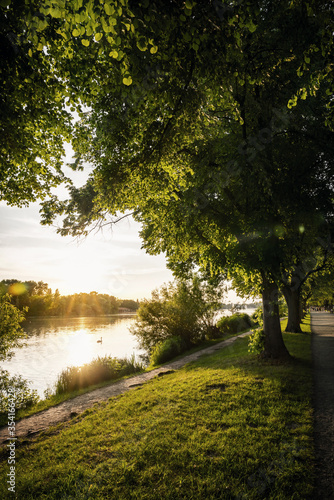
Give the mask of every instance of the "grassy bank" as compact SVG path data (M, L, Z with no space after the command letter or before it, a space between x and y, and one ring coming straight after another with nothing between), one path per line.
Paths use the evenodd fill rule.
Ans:
M312 415L310 403L311 390L310 335L296 334L285 334L285 340L290 351L297 359L289 365L272 365L259 361L248 352L246 339L236 341L233 345L210 356L206 356L176 372L156 378L142 386L89 411L32 442L16 448L16 492L19 499L89 499L185 499L312 499ZM8 454L5 450L2 455L0 491L0 498L14 498L6 490L7 458Z
M112 381L108 380L95 384L91 384L87 387L75 390L68 390L67 392L55 394L54 388L51 395L32 406L18 410L16 413L16 421L40 412L57 405L63 402L99 388L105 387L117 381L127 378L133 375L123 375L121 374ZM183 358L185 356L214 345L235 336L235 334L224 334L221 339L209 340L205 340L200 344L191 348L182 354L173 358L173 361ZM0 427L7 425L7 413L0 413ZM162 365L154 365L141 370L137 367L136 373L152 370Z

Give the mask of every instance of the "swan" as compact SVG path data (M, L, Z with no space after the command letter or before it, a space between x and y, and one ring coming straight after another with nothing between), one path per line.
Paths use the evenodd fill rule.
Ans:
M102 343L102 336L100 340L97 340L97 343Z

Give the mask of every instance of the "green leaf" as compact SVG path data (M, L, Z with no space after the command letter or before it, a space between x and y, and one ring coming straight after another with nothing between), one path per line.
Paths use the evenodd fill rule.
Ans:
M72 34L74 37L78 37L80 35L80 31L79 30L75 28L72 32Z
M88 47L90 43L89 40L85 39L82 39L81 42L84 46Z
M102 39L103 35L102 33L96 33L94 37L96 42L100 41Z
M151 46L150 52L151 54L155 54L158 50L158 47L157 46L153 46L152 48Z
M257 27L252 21L251 21L248 26L249 31L252 33L256 31Z
M127 76L129 77L124 77L123 80L123 84L127 86L130 86L132 84L132 80L131 76Z
M93 30L91 26L87 26L86 29L86 36L91 36L93 34Z
M146 51L147 49L147 43L145 39L143 38L142 38L137 41L137 47L142 51Z
M109 53L109 56L114 58L117 59L118 57L118 51L116 51L115 49L113 50Z
M306 64L310 64L310 58L309 57L305 55L304 58Z
M62 17L62 13L60 9L56 7L57 8L51 8L50 11L50 15L54 18L60 18Z
M302 100L306 100L307 96L307 91L304 87L304 89L302 89L301 94L300 96Z
M107 4L104 4L104 9L107 15L110 16L114 13L114 9L111 5Z

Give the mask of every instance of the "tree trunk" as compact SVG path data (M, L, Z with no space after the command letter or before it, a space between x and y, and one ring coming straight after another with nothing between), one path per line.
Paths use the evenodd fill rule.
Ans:
M283 340L280 322L278 300L278 288L276 284L268 280L268 278L264 278L263 281L262 297L263 301L263 320L265 340L264 357L274 359L286 360L290 358L289 353L285 345Z
M300 324L302 319L301 312L300 289L295 287L284 286L283 291L284 296L288 307L288 322L285 331L295 333L302 333Z

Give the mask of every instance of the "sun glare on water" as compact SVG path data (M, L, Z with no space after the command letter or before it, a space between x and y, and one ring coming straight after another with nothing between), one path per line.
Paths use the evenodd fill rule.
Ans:
M92 357L92 336L87 333L84 329L82 329L74 333L69 340L68 347L68 366L80 366L91 361Z

